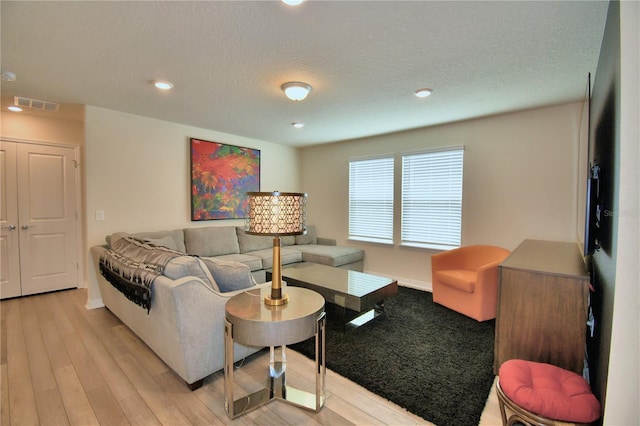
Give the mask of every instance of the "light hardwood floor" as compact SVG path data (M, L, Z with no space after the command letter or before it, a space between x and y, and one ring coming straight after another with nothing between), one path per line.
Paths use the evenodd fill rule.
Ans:
M326 403L319 413L295 407L280 401L274 401L233 421L228 418L224 410L224 377L221 371L206 379L203 387L193 392L140 340L107 309L85 310L87 295L85 288L70 290L7 300L0 303L1 323L1 353L0 424L5 425L94 425L188 425L192 424L291 425L424 425L429 423L338 375L328 370L326 380ZM262 351L246 360L236 371L236 382L249 392L264 385L269 352ZM293 351L287 350L287 384L311 391L314 385L314 367L312 361ZM480 425L501 425L497 399L492 389Z

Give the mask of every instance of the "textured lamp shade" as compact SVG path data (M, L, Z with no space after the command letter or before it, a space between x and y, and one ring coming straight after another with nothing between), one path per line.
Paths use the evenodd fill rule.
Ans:
M268 235L277 236L298 235L306 233L306 206L307 194L303 193L277 192L248 192L249 202L249 207L247 223L245 229L245 233L253 235Z
M246 224L245 233L252 235L269 235L274 237L273 244L273 260L271 294L266 296L264 300L265 304L273 306L285 305L288 301L288 296L282 292L282 286L280 242L280 236L297 235L306 233L306 207L307 193L290 193L274 191L276 192L248 192L249 204L248 218Z

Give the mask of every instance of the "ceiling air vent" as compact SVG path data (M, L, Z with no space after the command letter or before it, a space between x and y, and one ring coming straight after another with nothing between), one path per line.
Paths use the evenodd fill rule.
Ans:
M55 112L58 110L60 105L57 103L46 101L33 99L22 97L14 96L14 105L25 108L31 108L40 110L44 111Z

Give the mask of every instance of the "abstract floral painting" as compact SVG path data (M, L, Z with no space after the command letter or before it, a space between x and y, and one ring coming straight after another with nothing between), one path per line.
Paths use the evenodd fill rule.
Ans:
M191 212L193 221L246 218L247 201L246 192L260 190L260 150L241 147L191 138Z

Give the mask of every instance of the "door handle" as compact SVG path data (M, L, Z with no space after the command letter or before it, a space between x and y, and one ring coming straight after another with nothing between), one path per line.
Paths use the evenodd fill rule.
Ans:
M9 225L7 226L2 226L2 229L9 229L7 230L12 231L16 229L16 226L14 225Z
M27 230L31 228L34 228L35 226L36 225L29 226L31 225L22 225L21 227L23 230Z

